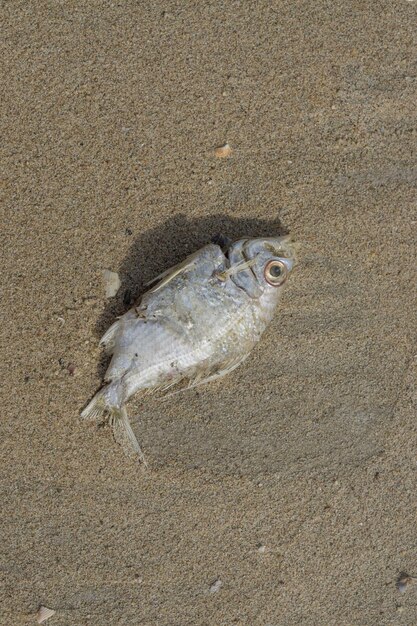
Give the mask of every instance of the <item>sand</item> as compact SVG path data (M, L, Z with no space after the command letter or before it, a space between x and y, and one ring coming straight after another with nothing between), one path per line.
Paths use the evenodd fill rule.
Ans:
M395 584L401 572L417 575L416 472L417 427L412 403L415 376L416 112L416 1L312 2L56 2L16 0L2 5L2 163L1 492L0 549L1 625L33 624L39 604L56 610L48 625L268 626L378 626L417 623L417 584L400 593ZM144 283L219 233L232 237L290 232L299 245L299 259L275 319L251 358L225 380L166 400L133 401L129 410L150 467L146 471L123 455L107 426L81 422L78 413L99 386L104 365L97 345L100 334L143 289ZM105 300L102 270L118 271L123 285L114 300ZM229 142L231 157L218 159L214 150Z

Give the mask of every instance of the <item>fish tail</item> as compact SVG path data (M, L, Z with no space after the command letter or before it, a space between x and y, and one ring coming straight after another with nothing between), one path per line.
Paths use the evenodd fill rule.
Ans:
M120 444L128 455L137 455L141 461L145 462L143 454L135 434L130 424L127 412L124 406L120 408L111 404L109 400L109 385L98 391L94 397L80 414L83 419L98 419L106 413L109 413L109 421L112 426L115 440Z
M113 407L109 407L110 418L110 422L113 428L114 438L123 448L128 455L137 455L140 461L146 464L143 453L131 426L127 412L125 407L123 405L121 408Z
M107 413L109 414L109 421L112 426L115 439L123 448L128 455L138 455L141 461L144 462L144 456L131 426L126 409L123 405L120 407L113 403L117 403L117 388L113 385L107 385L98 391L87 406L81 413L81 417L85 419L98 419L102 417Z

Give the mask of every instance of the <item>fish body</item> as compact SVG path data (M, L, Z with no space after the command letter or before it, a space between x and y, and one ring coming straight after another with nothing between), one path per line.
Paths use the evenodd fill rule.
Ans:
M112 422L116 438L143 458L139 445L131 428L125 406L130 397L140 391L165 390L186 379L189 387L221 377L233 370L245 359L258 341L273 315L285 282L292 269L294 260L291 245L286 237L257 239L246 238L233 243L224 251L219 245L209 244L160 276L157 284L142 296L140 302L114 323L99 342L112 357L104 381L104 385L82 413L82 417L93 418L108 412Z

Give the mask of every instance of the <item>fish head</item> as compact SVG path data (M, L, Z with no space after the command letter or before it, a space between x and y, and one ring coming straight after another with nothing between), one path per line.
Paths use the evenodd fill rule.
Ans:
M284 286L293 268L295 260L293 247L288 236L263 238L242 239L232 244L228 251L231 278L237 286L243 289L253 298L258 298L264 295L269 295L271 299L276 299Z

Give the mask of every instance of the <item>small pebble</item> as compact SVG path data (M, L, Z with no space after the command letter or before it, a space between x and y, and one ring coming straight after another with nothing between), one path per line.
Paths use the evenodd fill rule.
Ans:
M258 552L261 553L265 553L266 551L266 546L262 544L259 544L258 547Z
M110 298L114 297L117 293L121 285L121 282L118 274L109 270L105 269L102 273L104 283L106 298Z
M227 143L215 149L215 156L218 158L226 158L230 156L232 152L231 146Z
M220 589L222 585L222 581L219 579L217 579L211 584L210 589L210 593L217 593Z
M40 606L38 611L36 615L37 623L40 624L47 620L51 617L57 612L53 610L43 606Z
M408 575L408 574L403 573L405 574L401 574L397 581L396 585L399 592L404 594L408 587L417 583L417 577L413 577Z

